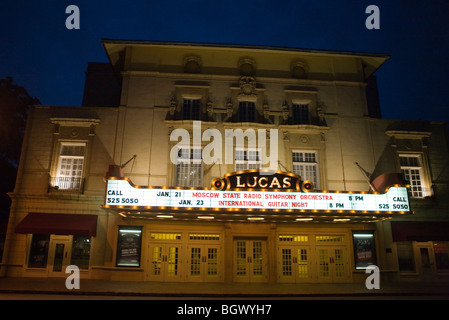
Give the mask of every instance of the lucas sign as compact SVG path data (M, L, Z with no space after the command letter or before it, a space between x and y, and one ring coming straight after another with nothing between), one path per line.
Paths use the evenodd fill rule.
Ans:
M310 182L305 181L301 183L293 178L281 174L270 176L252 178L246 175L240 176L233 174L232 179L228 176L223 179L214 180L214 188L183 188L149 187L135 186L126 178L114 178L107 180L107 186L105 200L105 207L129 208L142 210L149 209L183 209L218 210L235 209L287 211L291 212L297 210L303 211L348 212L373 212L404 213L410 211L408 196L406 187L398 185L391 186L385 193L379 194L343 192L311 192ZM270 184L279 188L268 189ZM248 189L248 184L255 187Z

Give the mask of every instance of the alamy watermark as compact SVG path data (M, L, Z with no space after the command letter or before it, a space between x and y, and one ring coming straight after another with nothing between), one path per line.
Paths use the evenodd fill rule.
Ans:
M79 289L80 289L80 272L78 266L74 265L70 265L66 267L65 272L66 274L70 274L67 278L65 282L65 285L68 290Z
M380 289L380 271L378 266L374 265L371 265L366 268L365 272L366 274L370 274L365 281L365 284L366 288L370 290L375 289Z
M74 30L72 29L80 30L80 8L76 5L70 5L66 7L65 13L70 15L66 18L65 25L68 30ZM380 10L378 6L374 5L370 5L365 8L365 13L370 15L365 19L365 27L369 30L376 29L380 29Z
M241 129L224 129L224 140L222 133L217 129L213 128L209 128L202 132L201 125L201 121L193 121L192 137L188 130L180 128L173 130L170 135L170 141L180 141L172 147L170 153L170 159L172 163L176 165L180 163L182 159L191 159L191 149L202 149L201 153L201 158L204 163L208 165L219 164L233 164L235 159L234 152L234 140L236 148L243 148L247 139L247 150L257 150L259 160L261 165L269 165L269 169L273 170L277 170L278 162L278 129L269 129L270 151L267 156L267 129L258 129L257 132L253 129L247 129L244 131ZM211 142L202 148L202 141ZM223 146L223 139L224 141L224 149Z
M65 25L68 30L76 29L80 29L80 11L78 6L74 5L70 5L66 7L65 13L70 15L66 18Z
M368 5L365 11L366 14L371 14L366 18L365 23L365 25L368 30L376 29L380 29L380 10L378 6L374 5Z

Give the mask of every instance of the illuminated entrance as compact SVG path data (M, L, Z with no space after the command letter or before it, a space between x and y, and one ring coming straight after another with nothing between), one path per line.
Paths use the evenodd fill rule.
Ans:
M376 263L373 231L365 224L411 213L407 193L408 186L397 184L386 186L383 192L315 191L310 181L302 181L297 175L278 171L247 170L226 174L224 179L214 179L212 188L195 188L139 186L124 177L108 177L105 199L103 208L118 215L126 223L143 231L141 251L138 237L133 251L126 247L117 250L117 261L128 261L131 253L135 266L143 266L146 281L176 282L231 282L254 283L258 282L311 283L351 282L353 271ZM116 267L130 266L121 262Z
M71 250L71 240L72 240L70 236L56 236L56 235L51 238L50 244L49 257L49 277L66 277L65 268L70 264Z
M346 247L342 246L335 247L317 247L316 249L318 260L318 282L346 282L349 278L349 266L348 251Z
M292 283L305 283L322 282L326 283L343 282L347 282L351 280L351 266L349 253L349 245L347 241L348 234L283 234L278 236L277 255L277 273L279 282Z
M221 277L221 247L212 245L190 245L188 248L187 267L188 265L187 276L187 281L206 282L216 282L220 281Z
M150 236L153 241L149 243L148 248L147 271L146 276L148 281L181 281L182 279L181 239L181 234L171 233L152 233Z
M178 232L150 232L147 254L146 265L146 281L176 282L186 281L195 282L219 282L223 281L223 257L221 240L222 238L221 234L212 232L208 233L201 232L195 233L188 233L182 231Z
M278 281L281 282L293 283L306 282L312 282L313 280L312 253L308 235L280 235L278 238L277 256L278 268Z

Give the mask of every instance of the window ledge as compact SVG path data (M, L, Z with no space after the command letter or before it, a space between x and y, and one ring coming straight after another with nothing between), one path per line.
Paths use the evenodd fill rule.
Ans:
M223 123L223 128L226 129L245 129L249 128L254 129L274 129L276 125L272 124L256 122L225 122L227 123Z
M386 135L394 137L398 139L417 139L428 138L430 137L432 133L430 132L409 131L394 130L390 130L385 132Z
M201 123L201 129L203 130L209 128L216 128L216 127L218 123L213 121L193 120L164 120L164 124L165 123L167 127L178 128L189 129L193 129L193 122L196 121L200 121Z

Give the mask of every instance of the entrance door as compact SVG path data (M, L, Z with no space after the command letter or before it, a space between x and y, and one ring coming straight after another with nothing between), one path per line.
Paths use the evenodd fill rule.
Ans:
M318 262L318 282L343 282L348 281L350 277L349 262L347 251L347 248L344 246L316 246L316 254Z
M69 236L65 237L56 237L52 238L50 242L49 261L49 277L63 277L67 276L65 272L66 267L70 264L70 258L71 240Z
M181 244L165 244L159 243L157 244L149 244L149 257L147 261L147 265L150 269L146 273L148 280L153 281L180 281L182 277L182 272L181 265L182 267L181 252Z
M433 242L417 242L416 247L417 251L418 269L420 275L423 280L428 280L432 279L435 275L435 264L433 248Z
M234 280L237 282L267 282L267 265L266 240L252 239L236 239L234 242Z
M209 282L217 282L222 280L221 259L221 247L214 245L188 245L188 251L187 264L188 268L186 277L188 281Z
M287 282L291 283L304 282L308 282L312 281L311 255L311 251L309 246L279 246L278 249L278 276L279 282Z

